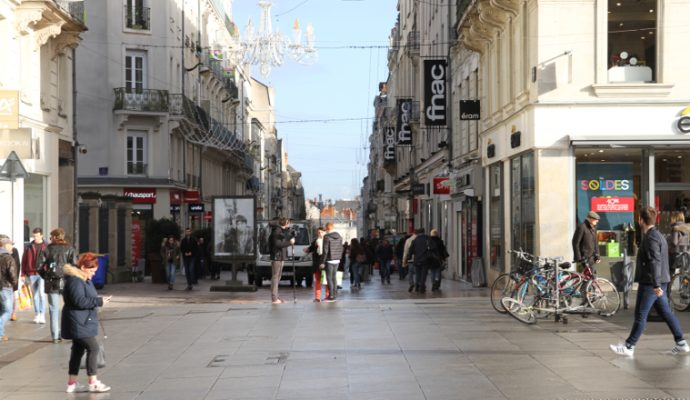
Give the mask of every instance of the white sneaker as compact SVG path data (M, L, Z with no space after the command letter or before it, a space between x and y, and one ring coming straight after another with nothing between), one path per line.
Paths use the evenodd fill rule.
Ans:
M39 323L40 315L36 315L33 320L34 323L37 324Z
M89 389L87 386L77 382L73 384L68 384L66 389L66 393L80 393L89 391Z
M615 353L619 355L625 355L623 356L633 357L634 352L634 348L628 348L625 343L619 343L615 345L613 344L610 345L610 349Z
M678 344L678 343L672 348L671 353L675 355L677 354L690 352L690 346L685 340L683 344Z
M45 316L44 314L40 314L37 318L37 323L40 324L46 324Z
M107 392L111 390L111 387L108 386L104 384L100 381L96 381L93 383L89 383L88 391L91 392L100 393Z

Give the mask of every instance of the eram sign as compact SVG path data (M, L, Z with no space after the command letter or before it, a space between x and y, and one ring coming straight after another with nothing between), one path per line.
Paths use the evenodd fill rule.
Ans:
M446 79L447 61L443 59L424 60L424 75L425 125L430 126L444 126L447 124L446 119L446 106L447 102L446 87Z
M677 123L677 126L680 132L684 134L690 133L690 106L688 106L680 113L680 117Z
M412 99L407 98L405 99L397 99L397 106L398 113L397 124L397 145L412 145L412 141L410 124L412 109Z

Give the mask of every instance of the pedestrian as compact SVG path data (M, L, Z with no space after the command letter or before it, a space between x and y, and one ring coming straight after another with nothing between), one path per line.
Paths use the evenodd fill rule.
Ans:
M625 342L610 345L610 349L617 354L632 357L634 353L634 348L645 329L649 312L653 306L657 313L662 317L673 334L675 345L671 350L671 354L686 353L690 352L690 347L684 337L682 329L676 316L671 312L666 292L670 281L668 259L667 242L655 226L657 211L651 207L645 207L640 210L638 221L644 235L637 256L637 264L635 272L635 282L638 282L638 287L633 326L629 335Z
M669 247L671 268L672 271L681 265L676 265L680 255L684 252L687 252L690 245L690 225L685 223L685 217L683 211L675 211L671 213L670 223L671 221L671 243L669 243Z
M423 232L423 229L415 229L413 233L409 236L404 245L403 258L403 266L407 271L409 285L408 292L412 292L416 286L415 282L416 274L416 270L414 266L414 263L410 263L409 260L414 257L413 253L411 251L411 246L416 237L418 232Z
M398 240L395 246L395 251L394 249L396 267L398 270L400 280L404 280L406 276L407 272L407 268L403 267L404 254L405 242L409 238L410 234L408 234Z
M47 246L43 238L43 233L41 227L35 227L32 232L33 241L25 248L21 264L21 268L22 274L27 282L30 286L32 294L32 299L35 315L33 322L39 324L46 324L45 318L44 281L41 277L38 272L40 268L40 262L42 255L46 250Z
M18 250L13 246L11 251L11 255L14 261L15 274L18 278L16 282L13 287L13 297L19 289L19 284L21 280L21 270L20 265L21 267L20 260ZM13 321L17 321L17 313L16 315L17 307L17 301L13 301L13 305L10 320ZM0 235L0 237L9 238L7 235Z
M197 240L198 252L198 261L196 264L196 277L204 279L208 275L209 271L208 267L210 262L210 248L205 241L205 237L201 236Z
M416 238L412 241L408 255L408 263L410 257L414 257L415 279L416 283L415 288L415 292L420 293L426 293L426 282L429 266L427 254L427 248L429 245L429 236L424 233L424 229L420 227L417 231Z
M281 304L285 302L279 296L278 289L282 274L284 263L288 258L288 247L295 244L295 237L290 237L289 226L289 219L281 216L278 220L278 225L273 228L269 237L269 249L272 269L271 286L271 298L272 304Z
M336 277L337 271L343 251L343 240L339 233L334 230L334 225L332 222L328 222L325 227L327 229L323 239L323 252L320 267L326 269L326 275L329 292L329 296L327 297L327 301L336 301L337 285Z
M325 229L320 226L317 230L317 236L308 247L305 247L303 251L308 254L311 254L312 260L313 285L314 287L314 302L321 302L321 277L320 258L322 254L323 244L323 237L325 234ZM329 295L327 287L326 289L326 298Z
M438 259L439 262L430 263L430 267L432 287L433 292L441 290L440 288L442 277L442 273L446 261L449 255L447 249L443 240L439 237L439 233L437 229L432 229L430 232L430 251L432 251Z
M388 240L384 238L376 248L376 258L379 263L379 271L381 279L381 283L383 284L387 283L390 284L391 265L394 255L393 248Z
M351 271L354 276L354 288L361 289L361 283L363 278L363 274L366 262L367 262L366 253L356 238L351 239L350 252L350 257L352 265Z
M585 263L589 265L592 265L600 262L600 260L596 227L600 219L599 215L595 211L590 211L587 216L584 222L577 227L572 239L572 246L574 254L574 260L579 263Z
M6 323L10 318L13 308L14 299L13 294L13 289L18 283L16 271L15 261L11 254L13 246L13 241L7 236L3 235L0 238L0 342L9 341L5 331Z
M50 233L50 243L46 248L41 260L39 273L45 282L44 286L48 299L50 319L51 336L54 344L62 341L60 334L60 310L61 296L64 284L64 264L76 265L76 250L65 240L65 233L63 228L55 228Z
M102 393L112 389L98 380L97 375L99 345L97 339L99 325L97 308L103 306L109 302L111 297L100 297L97 292L91 280L98 269L98 257L93 253L88 252L81 255L76 266L65 264L64 269L64 288L63 292L64 306L62 312L62 334L65 339L72 339L72 344L68 367L67 393L88 392ZM80 365L86 351L86 367L88 379L88 387L77 382Z
M345 270L347 262L347 257L349 250L349 245L346 240L343 245L343 249L341 258L337 269L336 276L337 290L342 290L342 283Z
M180 261L180 248L179 244L175 239L174 235L169 235L167 239L165 239L161 247L161 256L165 266L166 277L168 285L168 290L173 290L177 266Z
M198 253L198 248L197 241L192 236L192 232L190 228L186 228L184 234L185 235L180 244L180 250L182 254L182 258L187 285L186 290L191 291L193 287L193 284L197 284L194 267Z

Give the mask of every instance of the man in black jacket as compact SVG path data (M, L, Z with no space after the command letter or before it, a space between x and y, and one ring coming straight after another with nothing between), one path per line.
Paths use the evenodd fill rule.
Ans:
M415 269L415 282L416 280L415 291L418 293L425 293L426 289L426 282L429 266L427 251L427 249L430 245L430 240L428 235L424 233L424 229L415 229L416 236L411 244L409 252L408 251L406 262L409 262L410 258L413 258L414 267Z
M587 216L584 222L577 227L572 239L572 244L574 255L574 260L578 262L584 261L590 265L600 262L596 227L600 219L599 215L595 211L590 211Z
M326 275L329 293L329 295L326 300L329 301L335 301L336 297L337 283L336 279L337 271L343 252L343 240L339 233L334 231L334 224L330 222L325 225L326 230L326 234L323 239L323 252L321 256L321 262L320 267L326 269Z
M285 302L278 297L278 288L282 273L284 263L288 258L288 247L295 244L295 238L288 238L289 232L289 221L285 216L278 219L278 226L274 227L269 237L269 250L272 268L271 289L271 298L273 304L280 304Z
M185 276L186 276L187 284L186 290L192 290L192 285L196 283L195 268L195 264L198 253L198 248L197 241L191 236L192 232L190 228L185 228L185 236L181 241L180 246L180 250L182 254Z
M638 288L634 322L629 336L625 342L609 346L614 353L631 357L634 353L634 347L645 329L648 315L653 306L658 313L664 319L672 332L676 344L671 350L672 354L686 353L690 352L690 347L686 341L681 327L677 319L670 309L666 292L670 279L667 242L655 226L657 211L651 207L645 207L640 210L639 223L644 235L637 257L637 265L635 275L635 281L639 284Z

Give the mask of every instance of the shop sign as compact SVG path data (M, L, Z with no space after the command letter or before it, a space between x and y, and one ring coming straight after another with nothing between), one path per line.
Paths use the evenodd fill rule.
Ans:
M134 204L156 204L156 188L124 188L123 191L124 197L128 197L133 199Z
M687 106L680 114L681 116L677 123L677 126L680 131L681 132L685 134L690 133L690 106Z
M634 197L595 197L591 199L591 209L596 212L606 213L607 212L634 212Z
M463 174L457 177L456 178L456 188L461 188L467 186L469 186L471 183L470 173L466 174Z
M200 196L199 191L194 190L192 191L184 191L183 195L183 199L185 203L198 203L200 200Z
M0 129L19 129L19 92L11 90L0 90ZM21 157L25 159L29 157Z
M170 202L171 205L180 205L181 203L182 196L181 192L176 190L173 190L169 192Z
M480 100L460 100L460 120L480 120Z
M384 128L383 143L383 165L384 169L391 173L395 170L396 164L396 136L395 129L389 125Z
M426 184L420 183L416 184L413 184L411 188L413 196L414 195L424 195L426 194L425 185Z
M446 106L447 102L446 87L446 75L447 63L446 59L432 59L428 60L424 60L424 104L425 126L446 126Z
M196 204L188 204L188 212L192 213L193 212L204 212L204 205L203 203L200 203Z
M450 181L448 177L434 177L433 180L433 194L450 194Z
M3 129L0 121L0 157L3 157L13 151L23 160L35 158L32 150L32 145L31 128L7 129Z
M212 221L213 217L212 218L212 213L213 212L209 211L204 214L203 219L206 221Z
M412 99L407 98L397 100L397 145L412 145L412 134L410 124L412 113Z
M171 204L170 207L170 213L180 213L181 209L181 206L178 204Z

